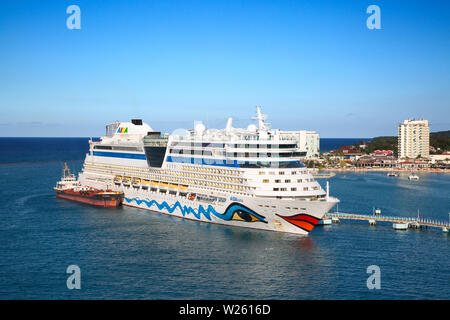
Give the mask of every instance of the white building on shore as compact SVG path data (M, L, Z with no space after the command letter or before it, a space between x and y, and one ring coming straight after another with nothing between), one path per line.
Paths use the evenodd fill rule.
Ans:
M301 131L280 131L280 135L285 138L293 138L298 141L298 146L301 152L305 152L305 158L318 158L320 154L320 136L317 132L313 131L299 130Z
M413 120L409 119L398 125L398 150L399 158L408 158L413 159L419 156L424 158L429 156L429 133L430 133L428 121L423 119Z

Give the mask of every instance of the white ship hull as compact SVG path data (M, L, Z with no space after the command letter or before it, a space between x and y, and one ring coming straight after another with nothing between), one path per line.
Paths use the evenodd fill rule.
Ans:
M145 209L196 221L249 228L306 235L339 200L329 196L328 182L326 193L299 159L298 141L291 136L282 136L278 130L271 130L264 121L265 117L257 107L258 127L251 125L246 129L233 128L231 118L224 130L206 129L201 123L182 135L163 135L138 119L106 125L106 135L98 142L90 141L90 147L79 180L83 185L100 189L112 189L124 193L123 205Z
M337 199L330 197L328 201L311 201L266 199L257 197L239 196L230 196L223 202L207 202L195 200L189 200L183 197L130 187L115 186L114 190L124 192L123 205L157 212L177 217L196 221L263 230L290 233L302 235L307 235L338 201ZM100 188L105 188L107 184L90 181L84 183Z

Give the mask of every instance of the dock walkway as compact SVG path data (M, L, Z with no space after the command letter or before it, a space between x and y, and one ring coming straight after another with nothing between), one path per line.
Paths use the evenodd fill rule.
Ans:
M443 231L447 232L450 228L450 222L441 221L434 219L429 219L408 217L394 216L373 215L355 214L351 213L333 212L329 212L324 219L330 218L345 219L365 221L382 221L396 223L401 223L408 224L409 228L429 227L442 228Z

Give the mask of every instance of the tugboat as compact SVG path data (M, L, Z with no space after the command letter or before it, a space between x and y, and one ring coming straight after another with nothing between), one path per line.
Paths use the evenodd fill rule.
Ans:
M70 171L70 170L65 162L62 179L57 183L56 187L53 188L57 197L87 204L104 207L117 207L121 205L124 196L123 192L118 192L110 190L99 190L91 187L83 186L81 184Z

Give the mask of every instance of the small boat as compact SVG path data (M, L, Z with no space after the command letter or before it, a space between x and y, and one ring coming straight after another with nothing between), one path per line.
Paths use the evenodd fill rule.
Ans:
M101 190L86 186L81 185L81 184L70 171L66 163L63 172L63 176L62 178L53 189L55 192L57 197L60 198L97 206L108 207L116 207L121 205L123 199L124 193L110 190Z
M419 176L418 176L414 173L414 169L412 167L411 173L408 177L409 180L419 180ZM415 164L415 159L414 161L414 166Z
M394 229L397 230L407 230L408 228L408 223L394 223L393 226Z
M392 159L391 165L392 169L391 171L387 173L387 176L391 177L395 177L399 176L398 172L394 171L394 159Z
M339 218L335 217L331 217L333 218L331 219L333 223L340 223L340 222Z
M387 176L391 177L395 177L399 176L398 172L392 171L390 172L389 173L388 171Z
M317 224L318 225L331 225L332 223L332 219L321 219L323 220L319 220Z

